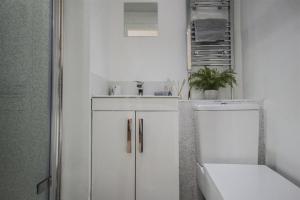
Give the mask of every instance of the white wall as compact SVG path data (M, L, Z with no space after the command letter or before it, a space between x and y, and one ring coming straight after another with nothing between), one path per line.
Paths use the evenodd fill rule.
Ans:
M64 0L64 58L63 62L64 66L63 97L63 132L62 167L62 200L85 200L89 199L89 186L90 182L89 178L90 174L90 114L89 77L89 65L88 30L88 26L86 13L88 8L83 0Z
M299 157L300 147L300 108L299 104L300 100L300 66L299 62L300 50L300 0L268 0L263 1L259 0L241 0L241 15L243 51L244 79L244 93L246 98L265 99L266 146L267 158L267 164L271 166L292 180L300 186L300 161Z
M90 91L91 95L96 94L107 94L107 90L108 84L107 86L109 64L108 63L108 57L109 53L108 49L109 45L109 22L108 18L109 14L109 1L105 0L86 0L89 8L89 13L87 13L88 17L89 29L89 48L90 74L90 86L91 84Z
M237 85L234 87L233 92L233 98L236 99L240 99L244 98L243 91L243 75L242 50L241 31L241 13L240 4L241 0L234 0L234 48L234 52L233 50L235 61L234 60L235 64L234 70L236 73Z
M99 0L98 3L94 3L91 18L94 26L91 26L91 44L94 44L91 60L91 67L93 71L108 70L108 80L133 81L139 80L148 81L165 81L169 78L173 80L181 80L186 78L186 41L185 37L186 29L186 14L185 1L181 0L158 0L159 17L159 37L124 37L124 16L123 5L126 0ZM103 29L107 29L105 35L104 42L99 38ZM105 14L99 14L103 8L102 4L105 4ZM101 17L106 21L104 26L100 25ZM149 0L134 0L138 2L147 1ZM98 62L103 56L105 61ZM105 52L103 49L105 45Z
M110 26L108 18L109 14L109 1L105 0L88 0L89 4L89 27L90 31L89 34L90 56L90 60L91 72L99 76L106 77L108 76L108 57L109 53L108 49L109 43L109 28Z

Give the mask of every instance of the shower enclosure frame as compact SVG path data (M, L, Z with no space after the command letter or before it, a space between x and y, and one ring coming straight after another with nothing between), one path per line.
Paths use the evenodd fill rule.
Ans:
M51 92L51 139L50 162L50 170L49 193L49 200L60 200L61 192L61 177L62 145L62 120L63 80L63 0L52 0L51 4L52 8L51 31Z

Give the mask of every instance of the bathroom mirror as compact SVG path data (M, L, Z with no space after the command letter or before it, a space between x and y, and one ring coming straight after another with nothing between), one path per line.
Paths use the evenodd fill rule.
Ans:
M154 37L159 35L158 24L158 4L155 2L128 2L124 3L124 26L125 36L130 37Z

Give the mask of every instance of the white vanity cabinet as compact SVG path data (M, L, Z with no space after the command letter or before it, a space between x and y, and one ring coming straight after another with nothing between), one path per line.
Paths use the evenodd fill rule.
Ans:
M127 123L133 127L135 123L134 121L135 113L132 111L93 111L92 118L93 116L92 127L92 200L115 200L119 199L128 200L133 200L135 196L135 166L134 143L129 144L133 150L132 153L127 152L127 128ZM128 137L132 137L134 140L134 126L132 131L128 133Z
M101 97L92 99L92 196L92 200L179 200L179 164L178 141L178 102L177 98L167 97L131 97L127 98L117 97Z

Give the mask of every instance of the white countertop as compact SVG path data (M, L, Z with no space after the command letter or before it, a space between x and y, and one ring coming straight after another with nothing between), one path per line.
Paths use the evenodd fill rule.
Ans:
M206 104L202 104L194 105L193 108L194 110L199 111L227 111L232 110L230 111L241 110L258 110L260 109L260 105L255 103L250 103L244 102L246 103L222 103Z
M147 95L143 96L133 95L118 95L114 96L104 95L93 95L92 98L180 98L177 96L161 96Z
M122 110L133 111L131 110L140 111L177 111L178 109L178 97L172 96L96 96L92 98L92 110L97 111L104 110L108 111L115 110L121 111Z

